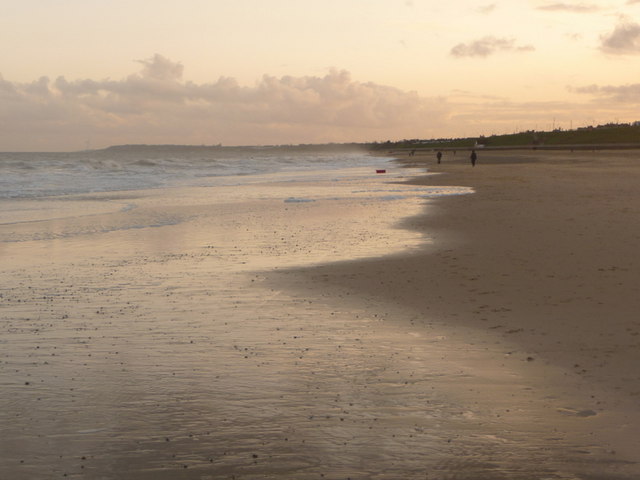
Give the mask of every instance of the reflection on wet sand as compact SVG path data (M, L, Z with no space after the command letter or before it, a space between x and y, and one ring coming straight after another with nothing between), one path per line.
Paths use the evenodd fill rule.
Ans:
M79 291L66 281L31 294L48 296L39 315L49 312L51 320L30 320L25 327L11 329L12 342L4 357L24 382L7 386L12 417L3 437L3 454L16 464L8 470L14 479L64 475L93 478L224 478L318 478L321 474L331 478L421 478L428 472L432 478L572 478L558 474L585 456L580 446L567 444L560 431L553 432L540 416L538 392L529 390L524 378L503 372L476 372L473 356L482 359L484 346L466 347L432 329L395 323L390 312L376 317L364 309L331 310L314 299L289 297L279 292L264 293L260 277L240 276L215 294L203 287L206 259L170 259L156 265L120 266L107 273L124 287L101 290L95 312L88 309L86 299L97 292ZM160 285L134 292L129 288L143 267ZM174 275L176 267L199 279L176 288ZM489 390L495 395L490 405L479 401ZM50 300L59 296L67 298L63 308ZM15 364L19 351L26 352L21 365ZM25 300L15 294L8 301Z
M275 282L272 272L301 263L346 257L363 256L421 244L422 235L389 229L390 221L421 210L420 200L315 202L263 201L258 212L256 203L209 207L199 192L191 191L182 205L171 207L182 223L154 228L114 229L38 242L18 242L6 247L2 289L2 403L1 478L110 478L155 479L280 478L299 479L336 478L521 479L578 479L583 470L598 478L597 473L622 470L611 455L588 442L590 418L579 404L574 412L559 412L560 399L550 397L529 380L548 372L526 362L517 370L486 359L492 340L463 330L449 331L396 305L357 298L317 279L305 287L297 275L285 273ZM163 208L168 198L139 199L140 208ZM287 281L298 283L301 289L285 288Z

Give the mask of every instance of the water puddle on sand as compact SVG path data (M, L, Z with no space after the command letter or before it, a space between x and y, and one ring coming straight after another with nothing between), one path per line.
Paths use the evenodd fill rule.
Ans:
M416 247L428 239L390 228L396 219L419 212L423 199L415 194L384 191L371 195L373 180L367 180L367 194L349 196L331 184L253 186L252 194L218 202L207 189L161 192L131 200L138 207L109 216L94 215L95 229L74 230L74 222L46 227L67 233L46 240L5 243L0 251L3 259L0 377L3 392L0 401L0 478L210 479L227 478L316 478L538 479L617 478L613 476L580 477L580 470L616 472L623 469L595 447L570 443L562 431L572 417L560 413L552 419L541 417L540 396L517 371L483 372L486 343L471 344L437 327L413 322L402 309L341 296L320 285L315 296L274 288L268 273L292 266L380 254ZM146 212L147 222L138 228L114 228L131 223L134 210ZM172 214L177 223L157 227L156 216ZM496 401L484 403L488 390Z

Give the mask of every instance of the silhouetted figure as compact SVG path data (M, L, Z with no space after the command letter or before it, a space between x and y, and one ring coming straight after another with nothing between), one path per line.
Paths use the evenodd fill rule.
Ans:
M441 163L442 153L443 152L439 151L437 153L437 163L439 164Z
M470 157L472 166L474 167L476 163L477 158L477 154L476 154L475 150L472 150Z

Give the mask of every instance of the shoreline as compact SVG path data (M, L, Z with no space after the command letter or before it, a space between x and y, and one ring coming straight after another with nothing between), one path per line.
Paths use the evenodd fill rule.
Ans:
M526 480L547 478L627 480L638 477L637 404L627 385L637 385L634 354L610 353L618 337L604 337L597 349L581 350L594 335L587 329L567 333L538 319L522 288L528 286L518 274L539 267L540 252L530 251L537 234L529 230L561 212L546 215L548 201L537 220L532 209L513 209L544 186L552 203L558 182L572 186L568 199L580 192L579 213L586 207L585 193L604 203L600 184L608 185L606 208L635 219L635 168L608 180L597 165L598 189L585 188L583 176L565 172L593 168L583 159L555 169L532 157L489 158L482 153L475 169L467 165L467 155L445 156L440 175L426 177L394 165L384 177L371 172L314 177L310 182L275 181L223 188L160 189L129 194L60 199L65 213L27 226L29 240L0 243L4 261L0 295L5 308L0 341L4 346L0 375L6 390L0 416L6 425L0 474L17 480L54 475L153 478L332 478ZM553 360L560 347L580 356L596 355L604 367L583 365L584 374ZM477 194L431 198L429 189L410 184L475 185ZM540 311L569 312L587 293L572 304L545 298ZM84 215L97 197L117 206ZM5 240L25 238L11 224L3 227ZM628 227L615 241L635 245L635 233ZM635 323L619 334L635 349ZM609 268L600 275L633 275L633 271ZM588 226L576 213L572 229ZM625 299L628 292L616 285L615 295ZM626 374L616 364L630 361ZM603 384L602 372L616 373ZM636 303L625 303L634 316ZM525 223L514 212L529 215Z
M386 183L406 180L408 171L395 166L383 179L369 168L300 175L277 175L243 185L171 188L51 198L43 212L38 205L16 205L14 219L29 214L33 221L0 225L0 254L4 260L0 296L3 309L0 338L3 348L0 377L5 393L0 399L0 422L5 426L0 444L0 477L16 480L68 476L144 479L249 478L317 479L326 473L342 478L385 470L388 457L399 457L397 478L410 478L405 473L421 470L419 451L425 445L409 443L406 431L415 428L406 422L377 423L388 410L376 401L393 393L401 375L387 374L385 383L376 383L388 367L388 358L379 344L398 335L373 318L354 319L354 309L344 311L268 288L265 272L312 263L376 256L420 243L419 233L390 229L392 219L422 210L414 188ZM397 361L394 372L407 366ZM368 451L387 455L379 459ZM412 390L402 397L411 401Z
M636 217L640 209L637 181L640 170L639 151L595 152L517 152L479 151L478 166L471 168L466 151L453 156L447 151L441 165L436 164L435 155L398 158L399 162L409 167L429 168L429 173L439 173L408 182L420 185L455 185L475 188L475 195L430 200L423 214L403 220L399 227L424 232L432 241L416 252L307 268L292 273L295 279L305 278L310 289L321 280L331 290L406 308L425 325L435 324L481 338L494 361L532 374L531 380L557 395L560 401L575 403L554 405L549 413L574 416L574 429L583 430L594 446L601 446L615 459L638 469L640 444L635 433L640 425L640 412L636 404L640 393L640 378L635 367L640 363L640 301L636 289L639 267L636 251L640 230Z

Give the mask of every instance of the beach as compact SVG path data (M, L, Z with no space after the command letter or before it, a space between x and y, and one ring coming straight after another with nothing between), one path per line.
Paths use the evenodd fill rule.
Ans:
M503 407L507 417L527 404L539 418L519 426L525 430L541 425L573 443L583 465L575 478L633 478L637 476L640 445L636 433L640 424L640 377L636 369L640 359L640 301L637 294L638 265L637 244L640 237L638 179L640 164L637 151L478 151L478 164L471 168L468 151L445 152L441 165L436 164L435 151L399 156L401 163L443 174L413 181L422 185L462 185L474 187L476 194L430 201L426 213L403 220L402 227L423 232L432 240L421 252L315 268L304 273L365 299L411 310L411 324L446 329L470 344L481 345L487 356L472 367L499 375L500 368L514 369L539 396L534 407L522 395L521 385L507 390L496 388L496 378L473 392L473 403ZM509 431L515 419L504 419L503 431ZM598 474L599 462L611 464ZM628 469L627 477L618 472Z
M6 200L5 222L0 226L2 325L0 478L256 479L265 478L521 480L544 479L634 479L640 472L638 453L640 325L636 290L638 225L637 152L480 152L476 168L469 165L467 152L445 152L442 165L435 165L435 153L420 153L391 164L373 159L370 167L338 172L266 175L201 185Z
M17 170L31 161L30 156L9 157L7 177L15 175L16 188L3 190L0 232L0 254L2 261L0 344L2 348L0 371L1 477L16 479L51 478L317 478L321 475L359 476L382 469L379 463L366 465L367 444L344 450L355 429L368 433L377 408L361 413L357 425L344 429L345 410L354 402L354 375L377 379L389 358L382 354L376 366L366 358L376 351L383 321L358 306L336 308L315 297L294 298L284 289L268 285L267 276L281 269L382 255L419 247L424 242L422 234L390 227L405 214L419 214L424 198L453 193L448 189L401 185L413 174L382 159L362 158L361 167L338 168L321 159L293 156L295 170L234 176L235 165L277 168L281 153L257 155L253 149L227 160L233 175L191 178L189 171L174 186L152 187L167 177L166 168L134 151L132 161L110 153L96 162L92 153L41 161L38 174L42 177L53 167L48 183L31 182L31 169ZM122 190L119 178L152 186L141 190ZM22 185L44 189L44 195L22 196ZM66 194L65 169L79 173ZM84 183L85 165L102 167ZM330 155L327 162L344 163L345 154ZM398 462L402 472L420 468L413 466ZM191 171L200 172L203 161L197 159ZM401 449L389 448L390 455L402 457ZM171 173L186 160L178 156ZM226 153L214 151L213 162ZM374 394L364 405L379 401ZM167 153L153 153L161 161Z

